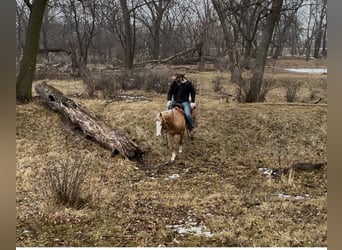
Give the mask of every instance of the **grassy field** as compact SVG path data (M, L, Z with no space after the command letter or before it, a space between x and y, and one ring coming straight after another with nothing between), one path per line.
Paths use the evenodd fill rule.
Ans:
M190 72L187 77L197 85L199 106L198 131L194 140L186 138L182 155L178 155L175 162L169 163L171 155L165 144L165 138L155 136L155 115L166 108L166 95L138 91L126 91L124 95L143 96L139 101L125 100L109 102L101 98L90 99L74 97L86 89L81 81L63 81L51 80L47 82L90 110L117 130L140 145L146 152L144 162L138 163L116 157L110 157L110 152L93 142L73 132L59 114L53 112L36 97L29 105L16 105L16 172L17 246L25 247L48 246L102 246L106 247L129 246L170 246L283 247L327 247L327 168L311 171L291 171L276 178L267 175L265 171L285 168L296 162L327 162L327 75L289 73L282 69L288 67L326 67L326 62L318 60L303 61L299 59L278 60L275 68L267 68L266 76L276 81L299 81L303 83L295 103L286 103L284 88L276 85L268 94L264 103L240 104L229 98L228 103L224 94L235 92L228 73L210 72ZM61 162L71 169L81 168L86 174L82 187L83 206L76 208L55 204L48 189L48 168ZM222 82L222 91L213 91L213 83L220 78ZM323 99L318 105L308 104L314 95Z

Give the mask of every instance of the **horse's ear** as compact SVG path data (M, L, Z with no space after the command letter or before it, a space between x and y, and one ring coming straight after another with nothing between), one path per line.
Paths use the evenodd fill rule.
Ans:
M162 117L162 113L160 111L159 116Z

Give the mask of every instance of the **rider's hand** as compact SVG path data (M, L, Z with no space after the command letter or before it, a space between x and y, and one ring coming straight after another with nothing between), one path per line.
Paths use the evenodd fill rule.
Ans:
M196 103L195 102L191 102L190 105L191 109L195 108L196 107Z

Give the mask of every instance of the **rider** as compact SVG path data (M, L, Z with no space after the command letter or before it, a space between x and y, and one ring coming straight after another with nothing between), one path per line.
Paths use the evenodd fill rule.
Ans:
M182 104L184 108L184 112L189 125L190 125L190 131L193 135L195 132L195 125L191 115L191 107L195 107L195 99L196 93L192 83L185 78L185 74L174 74L171 78L173 81L171 85L170 86L167 96L167 101L168 99L167 105L168 109L171 109L172 105L176 103L178 103ZM189 100L191 100L191 105L189 101Z

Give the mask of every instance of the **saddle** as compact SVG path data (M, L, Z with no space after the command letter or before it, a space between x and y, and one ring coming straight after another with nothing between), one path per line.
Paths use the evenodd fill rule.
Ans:
M184 106L180 103L175 103L173 104L172 104L170 108L173 109L171 108L177 107L184 111ZM191 110L191 111L197 108L195 107L197 106L193 107L192 107L190 104Z
M173 108L177 107L181 109L183 112L184 110L184 106L180 103L175 103L173 104L172 104L170 108L172 109Z
M183 115L185 119L188 130L190 127L190 125L187 119L186 118L184 110L184 106L180 103L176 103L172 104L170 108L172 109L173 108L179 108L183 114ZM192 115L192 111L197 108L196 107L196 106L194 107L190 106L191 108L191 113Z

